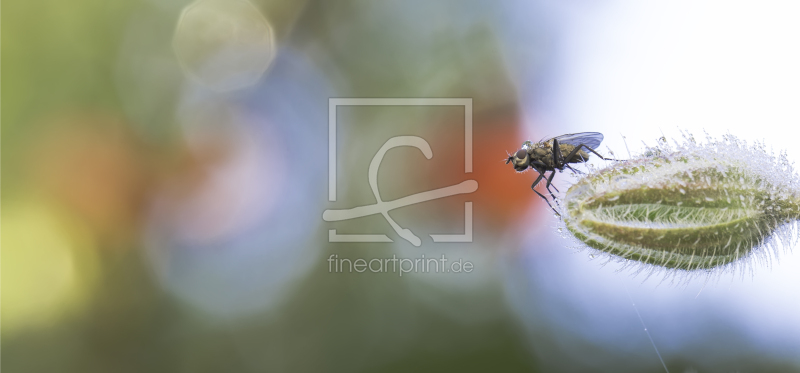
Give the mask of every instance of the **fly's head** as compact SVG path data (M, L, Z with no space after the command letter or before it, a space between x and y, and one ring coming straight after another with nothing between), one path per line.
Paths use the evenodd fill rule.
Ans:
M525 170L530 166L531 158L529 153L533 147L530 141L526 141L518 151L514 155L510 155L507 159L506 164L511 163L514 168L517 172L521 172Z

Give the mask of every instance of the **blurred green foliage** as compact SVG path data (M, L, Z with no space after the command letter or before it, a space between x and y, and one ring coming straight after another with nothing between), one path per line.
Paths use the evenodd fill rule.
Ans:
M170 297L152 278L142 259L141 243L135 235L122 241L99 238L90 230L91 243L69 248L74 253L86 249L97 255L98 277L73 283L90 295L67 308L55 302L52 316L20 328L7 327L2 334L3 355L2 368L8 372L150 372L373 371L396 372L412 370L481 372L489 370L511 371L530 370L533 362L498 289L471 295L456 295L453 301L465 305L480 304L492 315L487 321L463 324L418 301L405 280L383 275L330 275L322 263L297 288L288 303L277 310L239 320L222 322L206 316ZM52 126L71 126L74 122L57 120L61 115L89 110L111 113L133 122L123 111L118 77L122 44L131 18L147 15L156 29L169 30L181 7L158 8L153 2L138 1L112 2L93 0L35 2L11 0L2 3L2 204L27 206L25 196L38 188L31 172L31 149ZM464 60L451 52L449 35L430 45L442 54L438 67L425 67L428 58L417 54L410 67L402 68L392 60L405 54L395 54L386 39L395 31L365 33L372 41L357 39L346 45L325 39L329 31L317 17L341 18L367 4L353 3L337 9L325 2L314 3L298 23L302 7L271 3L258 4L271 11L279 36L291 38L290 29L297 26L297 45L334 43L335 65L343 66L355 92L378 95L414 92L417 83L435 78L450 60ZM18 282L10 266L34 269L42 265L28 262L14 252L18 242L3 234L3 293L38 289ZM365 75L356 44L383 47L369 51L368 56L386 55L387 68ZM85 227L86 221L61 207L53 207L57 219L68 227ZM438 93L444 95L464 92L454 74ZM158 50L169 43L170 34L151 41ZM161 122L142 125L173 127L170 116L161 116ZM364 23L357 35L380 25ZM466 60L475 74L481 65ZM374 248L353 251L353 255L366 254ZM31 299L41 295L31 291Z

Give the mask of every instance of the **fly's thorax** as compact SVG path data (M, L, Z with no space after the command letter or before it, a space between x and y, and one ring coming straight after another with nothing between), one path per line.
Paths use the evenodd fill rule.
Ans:
M552 139L551 141L539 143L534 145L528 149L528 152L532 161L544 164L549 168L554 168L557 166L554 162ZM582 149L569 159L564 159L564 163L579 163L589 159L589 154ZM566 158L575 148L575 146L570 144L559 144L561 155Z
M546 157L548 155L552 155L552 152L547 149L543 147L534 147L536 148L532 148L529 152L533 157L537 158L537 159Z
M545 147L543 142L536 145L537 146L529 150L529 154L532 162L540 163L544 164L551 169L553 166L553 159L552 150Z

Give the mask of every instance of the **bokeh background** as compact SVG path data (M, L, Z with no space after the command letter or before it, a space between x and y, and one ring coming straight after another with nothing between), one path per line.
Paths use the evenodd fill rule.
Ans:
M533 173L516 174L502 161L523 142L572 132L601 131L607 136L600 150L624 158L663 136L679 139L681 130L759 140L797 161L800 87L800 6L793 2L479 1L132 0L123 2L5 0L2 4L2 369L6 372L399 372L411 371L670 372L800 372L800 250L785 246L768 262L752 262L749 272L692 276L639 273L586 250L575 250L558 234L553 214L529 189ZM375 203L367 181L368 162L386 140L397 135L423 136L435 153L429 161L413 148L390 150L378 176L384 201L473 179L479 182L478 192L394 210L391 217L424 239L419 248L398 237L379 215L333 224L322 220L322 210ZM456 97L473 99L474 172L463 174L464 113L457 107L348 107L338 110L338 200L327 201L328 99L332 97ZM440 257L471 261L472 273L329 273L329 255L352 259ZM474 202L474 241L435 245L427 235L462 232L465 200ZM393 243L328 243L329 228L342 233L384 233ZM563 192L575 178L564 172L556 181Z

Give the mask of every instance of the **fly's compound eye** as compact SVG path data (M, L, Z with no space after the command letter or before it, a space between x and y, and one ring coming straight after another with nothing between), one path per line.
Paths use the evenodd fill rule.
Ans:
M525 159L525 158L528 154L526 150L522 149L520 149L516 154L516 158L519 159Z

